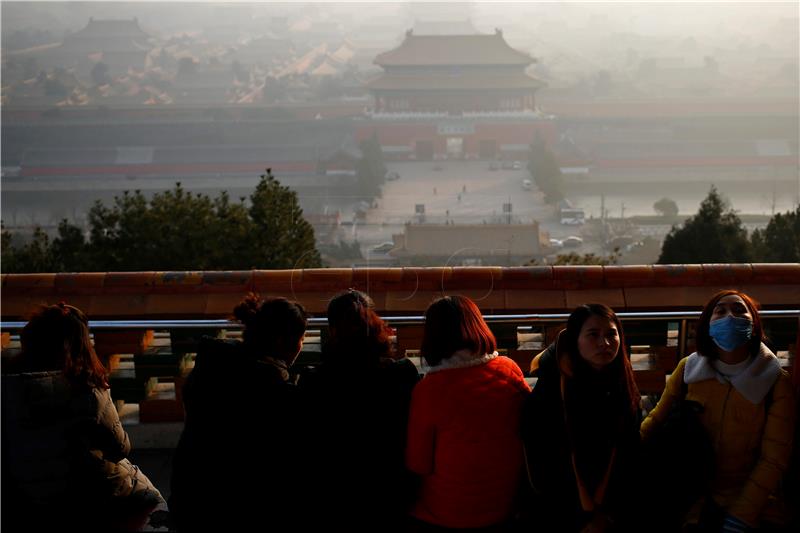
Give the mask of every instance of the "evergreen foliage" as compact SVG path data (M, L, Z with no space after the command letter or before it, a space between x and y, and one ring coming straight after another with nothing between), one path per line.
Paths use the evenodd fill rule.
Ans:
M782 214L776 214L770 220L766 228L762 230L758 229L754 231L751 237L751 242L753 255L763 262L800 262L800 205L795 210Z
M313 228L304 218L295 192L280 184L268 169L249 198L249 208L243 197L239 202L231 202L226 192L213 199L204 194L187 192L179 183L171 190L154 194L150 201L139 191L122 193L109 207L98 200L88 213L88 240L80 228L64 220L59 224L57 237L51 242L43 230L37 227L31 240L22 246L14 247L9 233L4 230L2 240L3 272L120 271L175 270L216 270L309 268L321 266L321 258L316 248Z
M698 263L736 263L747 262L752 259L750 241L740 219L713 186L708 195L701 204L697 214L686 220L682 227L674 226L664 240L658 263L663 264Z
M530 172L533 180L537 186L544 194L545 202L549 204L556 204L564 198L562 190L562 173L553 153L547 147L543 139L537 137L531 147L528 165L528 169Z
M381 187L385 182L385 178L387 171L384 161L381 147L376 134L373 134L373 136L361 142L360 147L362 153L362 157L357 163L356 169L357 181L357 187L360 195L365 198L370 199L381 196Z

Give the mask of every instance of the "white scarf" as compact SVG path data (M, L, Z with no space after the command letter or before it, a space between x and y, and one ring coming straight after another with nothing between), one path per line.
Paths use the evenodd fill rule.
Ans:
M496 351L490 354L478 355L471 352L467 349L463 349L455 352L448 358L441 361L438 365L430 366L424 363L424 358L422 368L427 373L432 373L445 370L461 368L465 368L482 365L487 363L498 356Z
M733 376L726 376L719 372L708 358L696 352L690 355L687 359L684 371L684 383L689 384L716 378L721 384L729 383L744 397L753 404L759 404L766 396L780 375L781 371L780 363L775 355L762 343L758 354L750 359L745 369Z

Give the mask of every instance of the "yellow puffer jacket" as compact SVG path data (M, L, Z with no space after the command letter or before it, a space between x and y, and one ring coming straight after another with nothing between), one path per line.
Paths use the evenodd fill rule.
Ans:
M708 375L713 367L706 358L695 354L681 360L669 379L664 392L656 408L651 411L641 427L642 438L646 440L656 426L664 421L674 401L680 398L687 360L695 358L692 378L686 379L688 385L686 399L700 403L704 408L701 419L714 445L716 466L711 492L712 499L730 514L752 526L757 526L788 465L791 453L794 430L795 402L788 373L781 369L776 372L777 358L763 345L755 362L762 364L762 368L772 367L769 383L774 383L770 391L755 404L733 386ZM703 365L705 374L696 372L695 368ZM763 371L759 377L757 372L755 379L764 379ZM769 402L769 410L764 409Z

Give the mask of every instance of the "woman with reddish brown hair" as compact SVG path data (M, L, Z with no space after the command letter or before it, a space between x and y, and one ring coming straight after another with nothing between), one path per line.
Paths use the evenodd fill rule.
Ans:
M309 442L326 443L309 451L307 463L312 481L307 499L316 511L317 527L324 530L369 531L401 531L410 503L411 477L404 467L404 449L411 392L419 378L415 365L408 359L394 356L390 338L391 330L375 312L372 300L363 292L351 289L334 296L327 307L328 336L323 345L321 366L301 377L300 387L306 394L311 435ZM344 479L349 487L343 490Z
M779 488L791 454L795 419L795 403L790 378L766 344L756 301L739 290L724 290L711 297L704 307L697 324L697 351L680 361L670 377L658 404L642 424L642 437L648 442L665 422L673 406L684 399L702 406L697 416L707 434L713 453L714 466L708 493L697 502L684 519L689 524L698 523L700 531L723 531L736 532L753 531L762 526L784 526L787 519Z
M532 491L522 512L525 521L545 531L584 532L620 531L629 528L630 496L635 488L631 482L638 455L639 435L639 396L620 321L610 308L602 304L587 304L577 307L569 316L566 329L561 331L554 345L533 360L532 369L537 381L525 404L522 419L522 429L526 452L528 480Z
M408 430L406 464L421 480L412 512L412 531L432 531L452 529L484 529L488 531L502 531L509 527L514 514L515 499L522 472L523 458L519 427L519 417L523 401L530 390L517 363L496 353L496 339L489 329L475 303L463 296L447 296L432 303L426 311L422 355L427 363L426 375L413 391Z
M130 440L122 426L109 390L107 371L96 354L90 339L87 316L75 307L61 303L42 307L33 314L21 333L21 374L3 375L3 525L13 529L20 526L26 530L54 527L58 529L111 530L138 514L143 524L148 511L165 502L150 481L127 457L131 450Z

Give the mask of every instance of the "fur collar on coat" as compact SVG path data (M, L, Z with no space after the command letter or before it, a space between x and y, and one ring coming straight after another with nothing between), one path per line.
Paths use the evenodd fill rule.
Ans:
M490 354L486 354L482 355L474 354L467 349L463 349L455 352L448 358L441 361L438 365L432 366L422 366L427 373L433 373L445 370L463 368L467 368L482 365L487 363L499 355L496 351Z
M684 370L684 382L690 384L711 379L715 379L724 384L729 382L740 394L753 404L757 404L762 401L782 373L780 363L775 355L762 343L758 354L752 358L746 368L740 373L730 378L726 377L717 371L710 359L696 352L690 355L687 359Z

